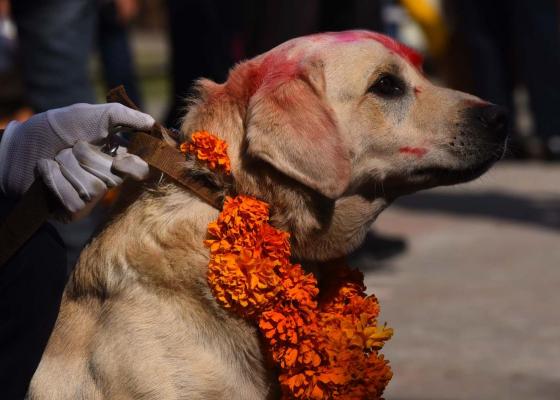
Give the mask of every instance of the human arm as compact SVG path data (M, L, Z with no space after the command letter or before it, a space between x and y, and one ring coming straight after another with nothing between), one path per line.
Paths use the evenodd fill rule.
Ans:
M68 211L75 213L85 208L87 203L99 198L108 188L120 184L122 180L118 173L138 179L146 178L149 166L137 156L127 153L124 148L113 158L101 152L98 147L108 135L110 130L120 126L124 126L140 130L149 130L155 121L148 115L115 103L99 105L78 104L72 106L51 110L34 116L24 123L11 122L2 136L0 143L0 191L5 195L11 197L19 197L29 188L36 176L41 176L46 184L59 199Z

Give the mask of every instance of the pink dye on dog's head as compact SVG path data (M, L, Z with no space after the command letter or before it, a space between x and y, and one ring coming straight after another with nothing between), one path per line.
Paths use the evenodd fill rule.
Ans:
M287 51L280 51L278 52L273 52L264 57L261 62L255 70L255 77L257 80L257 88L265 87L263 88L273 89L279 85L295 78L300 74L300 57L296 56L288 57Z
M297 54L292 54L291 50L296 46L284 44L252 60L240 64L231 70L226 85L227 89L231 92L244 94L236 98L248 101L258 90L273 90L280 85L288 82L298 77L301 72L301 57Z
M232 72L242 73L249 82L250 89L247 93L251 96L262 87L271 90L284 83L297 78L304 78L307 71L302 61L308 57L309 53L305 48L305 43L346 43L370 40L380 43L392 53L398 55L412 65L416 69L421 71L423 59L422 55L414 50L390 37L379 33L360 30L353 30L349 31L320 33L294 39L277 47L257 58L252 62L244 64L242 71L236 68Z
M379 33L359 30L329 33L325 35L331 35L337 42L352 42L362 40L373 40L379 42L388 49L408 61L417 69L421 69L423 61L422 55L413 49L403 44L388 36Z

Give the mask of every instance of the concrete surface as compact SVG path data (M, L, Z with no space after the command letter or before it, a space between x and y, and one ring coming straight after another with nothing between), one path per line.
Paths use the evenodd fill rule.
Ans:
M476 182L454 187L440 188L403 198L382 214L374 226L379 233L405 236L408 241L408 251L388 261L378 263L371 257L358 260L370 291L379 297L382 310L381 321L387 321L395 330L395 336L387 345L384 352L393 365L394 377L386 392L386 400L494 400L507 399L560 400L560 164L500 164Z

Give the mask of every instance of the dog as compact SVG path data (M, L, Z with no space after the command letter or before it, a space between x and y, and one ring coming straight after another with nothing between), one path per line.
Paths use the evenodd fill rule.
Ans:
M432 85L421 71L421 59L415 52L381 34L364 31L350 31L311 35L291 40L264 54L236 65L223 85L202 79L198 84L198 93L181 126L185 141L193 131L205 130L227 141L235 192L259 197L271 205L271 224L290 233L293 257L321 271L321 263L345 255L360 245L374 220L395 198L426 188L469 181L484 173L504 152L507 133L507 118L503 109L468 94ZM208 225L220 212L186 190L169 183L154 183L85 248L66 288L56 326L28 391L28 399L262 399L278 397L278 386L263 357L256 327L217 305L205 280L209 255L204 245ZM211 170L196 173L211 176Z

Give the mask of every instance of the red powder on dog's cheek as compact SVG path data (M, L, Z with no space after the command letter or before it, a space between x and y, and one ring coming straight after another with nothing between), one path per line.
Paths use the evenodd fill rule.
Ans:
M415 95L420 95L418 94L422 93L422 89L420 87L416 86L415 85L414 90Z
M399 148L399 152L402 154L408 154L416 156L420 158L424 156L428 151L426 148L418 147L413 147L405 146L407 147L403 147Z

